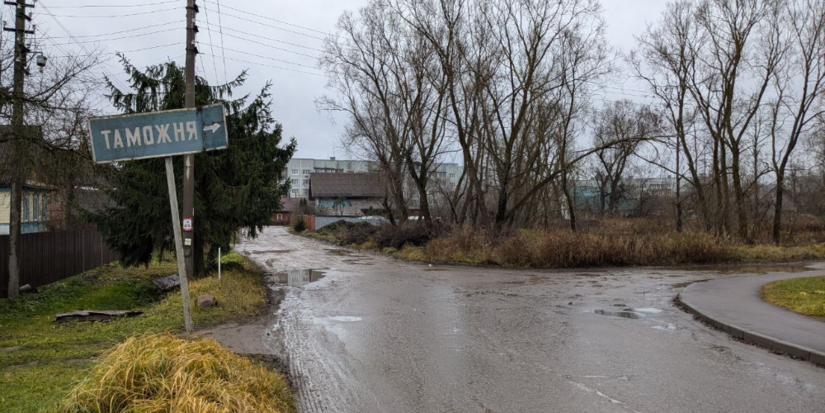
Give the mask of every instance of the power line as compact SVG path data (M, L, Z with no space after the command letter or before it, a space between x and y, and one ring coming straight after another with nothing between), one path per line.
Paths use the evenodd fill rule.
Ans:
M166 26L173 24L177 24L180 22L174 21L152 25L131 29L118 31L114 32L90 35L79 35L74 37L80 38L101 37L105 37L119 34L132 32L152 28ZM70 38L70 36L54 36L51 38L57 39L66 38Z
M167 0L163 1L149 3L135 4L121 5L101 4L83 5L57 6L52 6L53 9L67 9L90 8L131 8L158 5L175 3L177 0Z
M259 66L273 68L292 72L305 74L322 77L327 77L326 75L315 73L286 68L279 66L265 64L261 63L251 62L245 60L232 58L230 57L226 57L227 60Z
M249 36L253 36L259 39L291 46L323 53L325 50L296 43L292 43L281 40L270 38L272 37L266 37L236 29L229 27L225 29L231 31ZM227 36L265 46L276 48L266 43L259 42L259 41L246 38L227 33ZM302 54L298 52L293 52L289 50L277 48L277 49L293 53ZM318 56L311 56L306 54L302 56L312 57L317 60Z
M238 50L230 48L225 48L217 46L221 49L243 54L259 58L265 59L297 66L312 69L317 71L317 67L306 65L285 60L270 57Z
M209 45L211 49L212 54L214 54L214 47L212 47L212 31L210 27L209 21L209 17L208 9L204 8L205 10L206 25L209 38ZM215 59L213 57L212 62L213 69L215 76L215 80L217 84L218 81L218 76L217 72ZM203 68L203 63L201 58L201 63ZM206 73L204 73L204 77L206 77Z
M180 30L180 28L171 28L171 29L155 31L154 32L144 33L121 37L108 39L101 39L72 42L80 44L83 43L88 43L107 42L126 39L141 37L156 34L163 33ZM62 45L68 45L73 43L63 43Z
M221 7L220 0L217 0L218 23L221 43L221 47L225 46L224 45L224 41L221 14ZM223 65L224 73L224 84L228 83L227 82L226 63L225 54L222 50Z
M176 46L180 46L182 44L180 42L167 44L158 45L128 50L119 50L115 52L99 53L99 55L116 55L120 53L128 53L137 52L156 49L166 47ZM60 56L49 56L52 58L63 58L68 57L79 56L76 54L69 54L64 50L60 50L68 55ZM54 44L54 46L62 46L67 44L58 45L60 44ZM95 54L81 55L84 56L90 56Z
M163 9L132 13L128 14L106 15L52 15L56 17L69 18L111 18L130 17L134 16L143 15L153 14L171 11L179 10L178 6L173 8Z
M324 35L328 35L328 33L323 31L299 25L276 19L267 16L263 16L259 14L249 12L228 6L224 6L224 8L238 12L244 14L266 19L277 22L281 24L319 33ZM210 3L217 4L220 8L220 0L215 1L209 0L204 0L205 2ZM217 10L220 12L220 9Z
M237 36L227 33L227 36L233 38L268 47L273 49L278 50L297 55L314 59L318 59L318 56L314 55L307 54L286 49L271 45L267 43L257 41L239 36ZM263 38L261 39L268 40L267 38ZM314 50L320 50L318 49L311 49Z
M220 14L223 14L241 20L257 24L279 30L311 38L323 41L327 39L323 38L307 34L292 30L286 29L269 24L260 22L236 15L224 12Z
M62 30L76 42L88 55L92 55L84 45L80 43L77 39L68 29L51 11L41 0L41 5L46 13L60 26ZM117 78L112 75L103 65L102 69L105 74L115 81L121 84L124 89L128 89L128 86L127 86Z

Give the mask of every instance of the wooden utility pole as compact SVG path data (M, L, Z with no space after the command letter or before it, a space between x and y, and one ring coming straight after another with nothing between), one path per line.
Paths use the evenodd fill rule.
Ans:
M183 235L186 272L187 276L193 276L195 272L194 260L195 256L194 223L194 187L195 183L194 170L194 154L186 154L184 159L183 200L183 221L189 220L192 225ZM187 22L185 75L186 83L185 108L192 108L196 107L195 96L195 70L197 50L195 44L195 39L197 30L195 17L198 10L195 0L187 0Z
M26 8L34 6L25 4L25 0L17 0L15 7L16 11L15 28L15 54L13 80L13 99L12 130L13 136L11 148L14 154L11 171L10 216L10 240L8 298L12 300L19 298L20 269L19 264L20 240L22 220L22 192L27 173L26 157L27 141L28 137L24 136L24 106L26 58L28 50L25 45L26 23Z

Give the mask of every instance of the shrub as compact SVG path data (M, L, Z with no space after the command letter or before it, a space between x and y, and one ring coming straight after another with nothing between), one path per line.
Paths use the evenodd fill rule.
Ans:
M154 413L168 412L195 413L215 413L244 412L283 413L296 411L289 388L284 377L227 350L211 339L185 340L168 335L146 335L139 338L132 337L107 354L92 371L90 376L71 392L59 409L63 413L99 412L112 413L131 412Z
M360 244L364 244L371 240L378 230L377 227L367 222L360 222L354 223L343 221L339 221L338 238L342 245Z
M294 224L293 228L296 232L300 233L306 230L306 224L304 220L303 216L299 216L296 220L295 224Z
M535 230L523 230L491 236L486 232L463 228L456 229L445 235L434 239L427 244L425 251L430 260L475 263L488 263L513 267L564 268L641 265L656 265L724 262L735 258L735 249L723 241L702 233L693 234L657 233L646 228L637 233L626 225L617 225L610 228L605 227L595 230L600 232L577 232L561 229L547 231Z
M438 234L438 227L431 227L429 228L424 225L416 224L409 224L399 226L385 225L378 229L374 236L377 244L381 249L392 248L398 250L402 249L405 245L420 246L424 246Z

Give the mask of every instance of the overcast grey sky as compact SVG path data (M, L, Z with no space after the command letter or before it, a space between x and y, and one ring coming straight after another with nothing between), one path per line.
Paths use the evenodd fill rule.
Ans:
M320 158L343 154L338 146L339 134L345 119L331 119L329 114L316 111L315 99L325 93L326 80L317 66L318 49L322 49L324 33L333 32L338 18L345 10L358 11L368 0L220 0L220 17L216 0L197 0L200 7L198 41L200 54L196 71L212 83L233 77L248 68L249 76L246 88L237 92L250 93L259 90L268 81L272 81L273 111L276 119L283 124L285 136L298 138L298 156ZM108 61L100 70L124 82L126 77L112 54L122 50L139 68L171 59L183 65L185 32L185 0L42 0L37 2L34 19L44 52L57 59L68 54L82 54L95 49L101 50ZM634 36L643 32L648 23L657 21L666 4L666 0L602 0L608 42L626 52L634 46ZM604 100L627 98L641 102L648 101L637 91L643 87L630 79L616 79L604 92ZM3 13L10 25L9 13ZM66 30L77 39L68 38ZM4 33L4 40L12 34Z

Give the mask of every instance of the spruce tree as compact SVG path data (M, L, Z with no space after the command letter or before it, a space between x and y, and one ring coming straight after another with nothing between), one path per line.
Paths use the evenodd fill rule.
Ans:
M246 76L245 72L226 85L210 85L201 77L196 77L196 105L221 104L225 105L229 142L228 149L197 154L195 164L195 260L196 274L203 273L205 249L213 258L219 246L227 250L237 231L245 227L253 238L261 228L269 223L273 212L281 208L280 200L290 188L281 175L297 147L294 138L282 146L282 127L274 120L270 108L269 83L255 96L232 99L232 90L245 84ZM110 206L99 211L87 211L84 215L101 230L108 245L121 254L121 263L128 266L149 264L154 252L174 251L173 237L163 158L115 163L105 170L109 185L105 192L111 199ZM185 92L185 78L183 68L172 62L151 66L141 72L124 57L120 56L131 86L137 93L127 93L108 81L109 97L115 108L125 114L184 108ZM182 157L175 157L178 196L182 195Z

